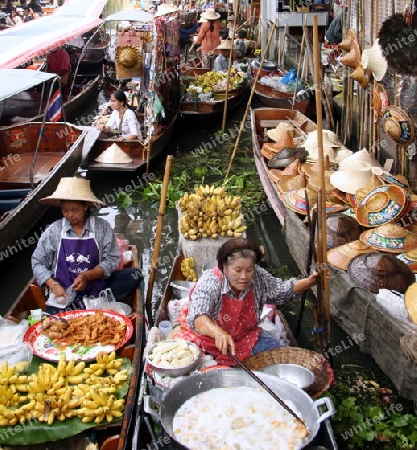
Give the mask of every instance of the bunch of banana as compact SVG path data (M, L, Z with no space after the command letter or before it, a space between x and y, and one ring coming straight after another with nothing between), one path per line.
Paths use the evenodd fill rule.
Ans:
M28 380L28 376L19 374L20 367L16 366L9 366L6 360L2 365L0 369L0 405L7 406L16 406L26 399L24 397L23 401L20 393L27 393L28 389L27 386Z
M72 357L67 363L66 356L63 352L60 357L57 367L58 372L60 377L62 377L66 380L66 384L71 384L73 385L82 383L84 379L88 378L88 374L84 373L83 372L86 366L85 362L80 362L76 364Z
M195 282L198 278L195 269L195 265L194 258L192 257L188 257L183 260L181 264L181 269L182 273L187 280Z
M91 376L101 376L105 372L111 375L116 375L123 362L123 358L117 358L116 360L116 355L115 350L109 354L105 354L101 353L97 355L97 363L90 364L90 366L83 371Z
M124 399L117 399L113 394L109 394L93 387L89 391L88 397L84 399L78 412L78 416L81 418L83 423L88 423L94 420L94 423L99 424L105 419L110 422L117 418L123 417Z
M194 193L186 193L179 199L179 206L183 214L180 221L180 230L186 239L195 240L201 237L210 237L214 238L223 237L240 237L246 229L241 212L242 207L240 201L240 197L228 195L224 187L204 186L195 186Z

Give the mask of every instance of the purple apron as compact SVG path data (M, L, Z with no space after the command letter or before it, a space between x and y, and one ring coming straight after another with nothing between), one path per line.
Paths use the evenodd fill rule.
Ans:
M67 237L65 230L65 218L62 219L62 224L61 239L57 254L58 254L55 272L55 277L65 289L72 285L74 280L78 275L96 267L99 263L101 259L100 250L94 235L95 223L95 217L89 218L92 231L89 231L87 236L83 237ZM107 288L106 280L101 278L88 281L86 289L76 292L76 300L80 300L85 296L91 296L98 297L100 291Z

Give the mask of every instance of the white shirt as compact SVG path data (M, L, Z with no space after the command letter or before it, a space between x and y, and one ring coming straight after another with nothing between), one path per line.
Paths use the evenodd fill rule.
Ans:
M219 72L227 72L228 68L228 58L225 57L221 54L219 54L215 59L213 65L213 70Z
M138 139L142 139L139 123L133 110L127 109L124 114L122 120L121 132L124 139L131 135L136 135ZM111 115L109 120L107 121L106 126L110 127L113 131L115 129L120 130L120 120L118 111L114 110Z

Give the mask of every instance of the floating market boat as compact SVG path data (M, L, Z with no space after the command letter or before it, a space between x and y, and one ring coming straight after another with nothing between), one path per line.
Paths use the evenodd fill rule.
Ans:
M102 71L105 47L108 43L108 37L102 30L103 20L99 17L107 0L96 0L86 3L81 0L69 0L62 7L56 8L54 13L3 31L0 36L0 68L4 69L21 68L27 67L35 70L44 70L46 56L52 49L68 44L68 50L73 56L71 67L70 83L61 90L61 101L64 112L62 120L74 118L85 104L92 100L98 94L98 85ZM48 89L30 89L19 93L9 100L4 102L0 118L0 125L7 125L34 120L40 120L43 114L49 98Z
M69 123L59 122L30 122L30 123L0 128L0 210L2 214L0 221L0 251L6 251L2 256L7 258L9 250L12 251L19 242L46 210L46 206L40 204L39 199L49 195L54 191L60 179L65 176L72 176L78 168L81 162L84 142L88 132ZM56 74L51 74L21 69L2 69L0 73L0 103L14 94L29 88L33 88L57 78Z
M89 170L100 171L134 171L145 165L147 170L151 159L163 151L170 141L179 112L179 90L180 78L178 69L180 48L179 43L179 17L171 14L156 16L141 10L135 9L126 11L121 11L106 18L106 24L113 24L118 21L132 21L133 27L130 31L118 31L116 40L115 75L117 81L113 85L123 81L126 85L126 94L132 106L135 105L137 118L141 127L143 139L120 142L116 138L104 139L98 139L82 165ZM113 144L117 145L127 156L132 161L125 163L111 161L99 162L95 159ZM106 123L109 115L97 118L100 123ZM161 38L154 40L155 35ZM133 58L130 62L125 59Z
M414 345L417 326L408 320L402 319L386 309L375 294L355 283L346 271L330 266L330 299L331 316L351 338L351 345L357 344L360 350L371 355L382 370L391 380L402 396L417 403L417 374L415 367L417 356ZM301 271L305 267L310 238L308 229L301 216L285 206L279 196L279 191L275 183L268 175L269 170L265 159L260 150L266 135L267 129L276 127L278 121L288 120L301 126L315 129L315 124L297 111L266 108L252 109L252 140L255 162L265 192L275 213L283 228L283 235L292 256ZM337 347L338 343L331 343L331 352ZM399 298L396 308L405 302Z
M130 303L132 311L123 321L131 322L133 330L132 336L128 340L117 352L117 357L127 358L131 363L124 363L122 367L129 367L129 375L128 382L124 389L126 401L121 419L105 425L96 426L83 426L80 419L72 418L56 423L50 426L37 421L31 421L28 426L20 427L19 433L12 433L14 427L6 427L12 430L7 434L5 428L0 426L1 443L26 445L33 449L41 449L47 447L53 449L69 449L86 448L89 442L97 443L102 450L119 450L132 448L127 444L131 434L132 418L137 412L136 398L141 369L145 325L141 291L139 287L134 293ZM22 319L27 319L32 310L45 309L45 293L32 278L4 316L18 324ZM124 267L140 267L136 246L130 245L129 249L132 253L132 258ZM35 367L45 361L36 355L31 365ZM94 440L89 439L94 435ZM14 439L13 436L21 436Z

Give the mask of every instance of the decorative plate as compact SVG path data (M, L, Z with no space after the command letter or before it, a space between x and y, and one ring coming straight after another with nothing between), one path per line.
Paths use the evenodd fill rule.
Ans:
M67 360L72 358L76 361L90 361L95 359L100 352L110 353L115 350L123 346L129 340L133 333L133 326L131 322L127 317L112 311L100 311L105 315L110 317L120 323L126 323L126 329L125 334L117 345L106 345L94 344L90 346L85 346L76 344L70 345L64 341L56 339L52 339L42 333L42 321L35 324L28 329L23 340L31 345L34 354L44 359L52 361L59 361L61 354L65 352ZM68 319L76 318L88 315L93 315L98 312L94 310L80 310L76 311L70 311L56 314L57 317Z

